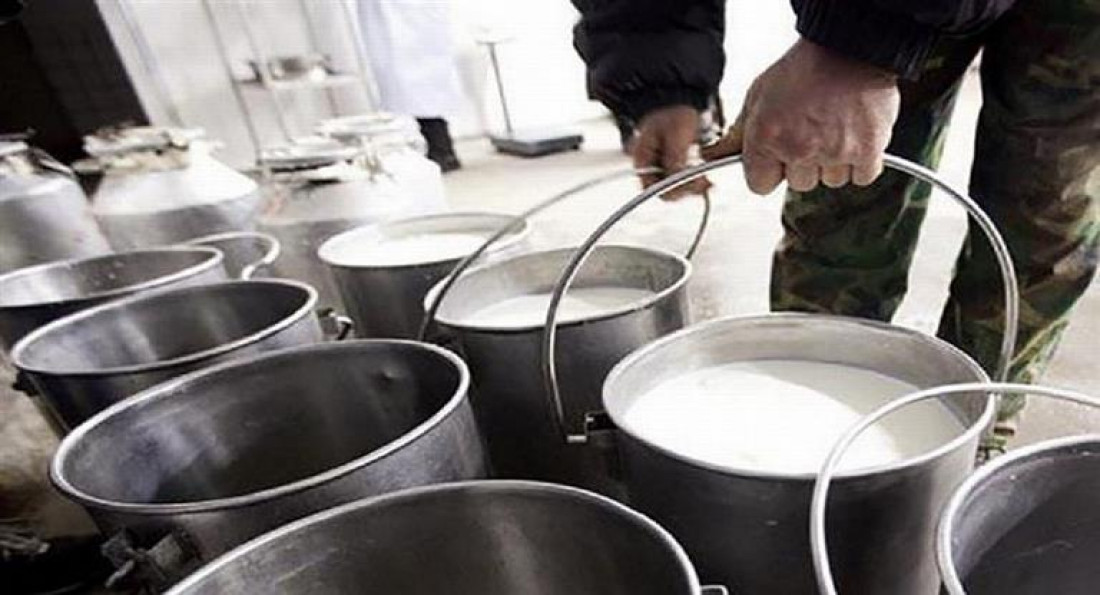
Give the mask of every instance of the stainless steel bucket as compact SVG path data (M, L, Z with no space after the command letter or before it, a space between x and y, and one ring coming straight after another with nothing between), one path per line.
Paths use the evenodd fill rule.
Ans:
M57 262L23 268L0 276L0 349L10 350L20 338L36 328L61 317L112 300L150 290L203 284L226 279L222 254L215 249L204 247L166 247Z
M460 277L440 302L435 320L471 366L475 386L474 405L487 440L496 472L500 477L559 481L618 496L618 487L608 479L603 460L593 452L567 447L561 440L553 409L548 404L540 381L539 352L544 325L498 328L467 324L464 320L472 313L507 298L549 291L574 252L570 248L526 254L469 270ZM563 355L561 365L567 372L569 400L566 413L572 419L598 407L601 382L609 369L626 354L645 343L684 326L688 319L686 285L691 273L691 263L677 255L648 248L625 246L609 246L598 249L580 276L581 286L604 286L646 289L656 293L641 304L600 315L574 320L562 325Z
M348 594L364 592L407 595L513 595L517 594L622 595L718 595L726 592L721 587L701 587L690 562L674 539L658 525L612 500L566 486L514 481L480 481L419 488L354 503L316 514L256 539L203 568L169 592L173 595L276 591L288 594Z
M281 246L278 240L269 234L247 231L228 232L199 237L187 241L186 245L208 246L222 251L224 258L224 267L229 274L235 278L244 279L252 278L256 273L274 264L281 252Z
M815 594L808 526L814 474L769 473L714 466L665 449L634 433L621 422L631 401L669 378L697 369L738 361L780 359L853 365L924 388L947 383L987 381L981 368L960 351L934 337L876 322L811 314L780 314L757 317L722 319L696 325L644 347L623 360L607 377L603 397L604 408L618 429L614 440L631 503L671 531L688 551L705 580L726 583L736 593ZM836 566L841 572L842 592L909 595L934 593L938 582L932 545L937 511L972 468L981 434L993 420L994 403L988 399L948 405L965 429L954 440L921 457L846 474L833 489L830 529Z
M743 319L725 319L693 327L649 345L626 358L608 375L603 392L603 405L613 424L605 431L592 431L592 421L605 419L591 413L587 427L578 426L562 415L563 443L618 443L611 456L621 458L624 482L632 503L669 529L682 542L706 579L729 585L734 592L801 594L817 593L808 530L808 515L815 476L759 472L714 466L665 450L620 425L625 403L670 376L721 363L757 359L791 359L851 365L878 372L921 387L987 380L984 372L962 352L935 338L877 323L821 315L793 314ZM836 564L844 592L880 595L925 595L938 589L934 551L935 513L972 467L982 433L993 420L996 402L986 394L981 401L968 401L965 406L945 402L965 428L958 436L928 453L890 465L852 471L839 479L830 507ZM732 156L673 174L625 204L585 241L555 287L543 345L544 379L555 410L563 411L563 395L557 373L555 324L558 304L604 234L640 204L715 169L741 162L739 156ZM1007 248L989 217L971 200L922 167L888 155L885 164L937 186L965 207L993 245L1004 283L1006 324L998 375L1006 374L1016 340L1018 301L1015 272Z
M26 376L54 414L61 428L72 428L100 410L132 394L167 379L229 358L322 340L321 328L313 314L317 292L305 284L283 280L231 281L143 294L91 308L52 322L30 333L14 346L11 360Z
M467 396L469 373L460 358L438 347L409 341L353 341L301 347L243 358L165 382L104 410L65 437L51 465L51 479L62 493L86 507L107 535L126 530L111 541L107 550L145 550L148 555L128 554L118 561L134 561L140 574L162 572L167 580L255 536L313 512L365 497L413 486L486 476L487 465ZM378 537L355 530L356 541L378 543ZM164 566L142 567L157 560ZM175 552L170 563L162 553Z
M479 233L487 236L502 227L511 227L510 235L494 245L493 254L499 255L514 251L528 234L528 223L508 215L470 212L421 216L357 228L330 238L318 249L318 256L330 269L348 313L355 322L357 336L379 338L415 338L425 314L423 304L427 292L463 259L449 258L411 264L385 265L369 265L355 259L358 254L383 240L437 233Z

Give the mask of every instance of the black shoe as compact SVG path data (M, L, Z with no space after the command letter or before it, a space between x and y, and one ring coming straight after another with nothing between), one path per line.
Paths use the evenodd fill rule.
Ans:
M417 121L428 146L427 157L438 165L444 173L461 169L461 164L455 153L447 122L441 118L418 118Z

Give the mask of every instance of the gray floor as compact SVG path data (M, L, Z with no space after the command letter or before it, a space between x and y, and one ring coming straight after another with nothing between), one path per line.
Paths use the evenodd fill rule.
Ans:
M697 269L691 287L694 320L766 312L770 255L779 235L780 192L764 198L748 194L739 170L714 175L714 219L695 262ZM446 177L451 204L457 209L480 209L516 212L560 190L604 173L627 168L630 161L619 152L616 131L608 121L596 121L581 126L586 138L582 151L529 160L496 155L484 140L465 141L457 147L466 167ZM910 293L894 322L931 332L938 321L954 261L965 227L965 214L945 197L935 196L910 279ZM1100 291L1096 284L1082 301L1060 351L1046 378L1046 383L1100 395L1100 375L1093 360L1095 338L1100 332ZM535 219L540 244L550 246L576 243L590 232L614 207L637 192L636 182L624 179L584 193ZM611 238L681 251L688 245L700 212L701 201L697 199L674 203L645 205L613 232ZM1065 434L1087 432L1100 428L1100 413L1061 403L1037 401L1027 410L1017 445ZM973 127L981 100L975 79L970 78L964 88L940 172L959 187L964 188L972 153Z

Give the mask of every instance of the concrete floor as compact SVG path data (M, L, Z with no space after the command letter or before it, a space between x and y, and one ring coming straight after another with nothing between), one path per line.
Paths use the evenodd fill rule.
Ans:
M699 321L725 315L740 315L766 312L771 253L780 235L781 192L762 198L748 193L739 169L712 176L714 209L711 227L695 260L696 273L690 287L694 320ZM461 142L458 149L465 168L446 177L446 186L454 209L481 209L514 213L558 191L601 174L628 168L629 160L619 151L616 131L609 121L593 121L580 126L586 137L581 151L528 160L495 154L484 139ZM965 230L965 214L946 197L935 195L910 279L910 291L894 322L929 332L934 331L946 294L952 267ZM580 194L535 219L537 244L545 247L577 244L616 206L637 193L636 181L623 179ZM1064 343L1045 380L1049 384L1100 395L1100 376L1093 361L1095 338L1100 332L1100 290L1095 283L1079 306ZM700 199L679 202L646 204L609 235L611 239L682 251L687 247L701 212ZM1034 400L1023 421L1016 446L1055 436L1100 430L1100 412L1057 402ZM963 89L940 172L958 187L965 189L980 98L976 77L971 75ZM730 113L739 104L728 100Z

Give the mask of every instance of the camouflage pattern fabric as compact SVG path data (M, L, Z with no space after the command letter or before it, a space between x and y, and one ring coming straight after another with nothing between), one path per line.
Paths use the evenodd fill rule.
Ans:
M1073 307L1095 276L1100 235L1100 0L1022 0L990 29L972 38L944 39L930 56L918 81L901 85L902 108L888 151L935 168L962 76L980 49L983 98L969 192L994 220L1007 241L1018 271L1022 298L1019 339L1010 380L1035 383L1054 354ZM831 313L890 320L906 290L908 269L930 194L930 187L889 171L869 188L820 189L805 194L789 193L783 213L785 236L775 254L772 284L772 309ZM972 221L939 328L939 335L968 353L992 374L997 362L1002 332L1002 286L993 253ZM1001 403L1002 428L1008 428L1025 405L1021 397Z

